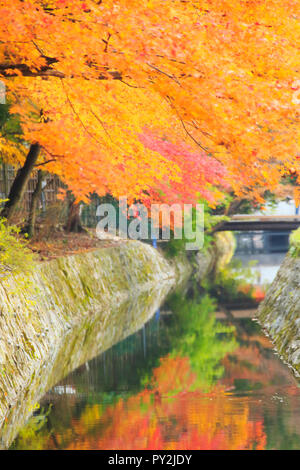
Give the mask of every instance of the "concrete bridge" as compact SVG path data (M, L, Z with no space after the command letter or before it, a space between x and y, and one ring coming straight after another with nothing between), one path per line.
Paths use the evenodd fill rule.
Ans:
M219 227L216 231L243 231L247 232L254 231L291 231L297 229L300 225L300 215L278 216L280 215L268 216L257 216L252 214L250 215L236 215L232 216L231 220L226 222Z

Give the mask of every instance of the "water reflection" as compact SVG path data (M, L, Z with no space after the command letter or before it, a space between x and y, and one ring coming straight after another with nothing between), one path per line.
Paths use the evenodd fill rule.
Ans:
M280 254L272 255L263 254L259 255L251 255L253 256L241 255L237 256L244 266L254 261L255 263L251 268L252 273L255 277L257 285L261 285L262 286L266 285L270 285L274 279L280 266L284 259L285 254Z
M112 306L102 310L87 313L77 325L61 337L61 341L50 350L48 355L32 377L27 388L23 389L18 400L11 407L4 424L0 430L0 448L7 448L33 411L36 404L47 391L65 377L73 370L80 366L89 371L89 360L98 355L131 334L141 329L147 320L153 316L172 287L172 280L161 282L159 286L149 285L146 291L138 289L134 295L119 299L119 306L112 302ZM67 384L65 390L74 392L75 388ZM53 390L60 390L59 395L63 389L59 384ZM38 423L42 422L39 416Z
M207 295L201 295L195 291L193 297L174 293L147 324L139 331L74 371L64 380L50 390L41 402L41 407L20 433L11 448L18 449L115 449L233 449L300 448L300 392L296 381L288 369L272 352L271 345L256 323L248 318L237 318L230 314L218 321L215 315L216 303Z
M238 232L235 234L236 246L234 257L235 260L239 260L244 267L250 264L251 268L251 273L255 276L256 284L261 286L268 285L272 282L289 248L289 241L290 231L281 232L269 231L264 231L256 232Z

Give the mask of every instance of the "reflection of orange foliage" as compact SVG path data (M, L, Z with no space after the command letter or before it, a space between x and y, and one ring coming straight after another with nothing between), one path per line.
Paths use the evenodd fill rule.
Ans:
M252 335L250 343L243 345L234 351L233 355L225 357L222 362L224 366L225 372L221 382L227 389L234 385L236 379L243 380L248 382L248 387L263 386L264 390L269 389L270 394L273 388L275 392L278 383L285 384L289 384L293 385L293 380L288 369L284 367L282 363L269 354L262 354L262 347L264 351L272 348L272 345L266 336ZM243 339L247 340L246 334Z
M254 286L251 284L242 284L242 285L238 287L238 291L246 295L251 295L251 296L255 301L260 302L265 298L265 291L259 286Z
M252 295L254 299L258 302L260 302L264 299L266 294L264 290L257 286L256 286Z
M67 449L144 449L159 450L182 449L264 449L266 442L266 438L263 428L262 421L251 419L249 415L249 405L248 398L234 398L218 387L208 394L198 391L190 391L195 379L195 374L190 370L188 358L173 358L168 356L161 361L161 365L154 370L152 385L152 390L146 389L138 394L127 399L121 399L114 405L110 405L104 410L98 405L88 406L78 421L73 421L72 426L77 436ZM169 398L166 394L176 389L178 394Z
M178 357L174 358L167 356L161 360L161 366L153 370L153 376L152 383L157 393L164 395L165 394L169 395L182 390L183 385L185 390L189 390L195 382L197 377L195 373L192 372L190 367L189 358L185 357Z
M246 295L248 295L250 292L252 288L252 285L250 284L241 284L238 288L238 292L240 292Z

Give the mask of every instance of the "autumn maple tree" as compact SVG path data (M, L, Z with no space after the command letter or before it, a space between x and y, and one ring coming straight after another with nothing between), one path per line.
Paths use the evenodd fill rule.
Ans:
M259 195L258 188L273 189L290 166L299 169L299 106L294 98L300 73L299 44L299 2L295 0L230 0L168 1L107 0L103 1L55 0L0 0L0 79L5 83L12 113L19 114L24 142L31 144L29 153L16 156L14 163L24 165L11 192L6 215L14 208L15 200L20 199L31 170L39 167L58 174L73 192L76 199L86 201L91 191L102 195L108 192L117 197L125 194L132 200L149 201L149 197L163 194L166 199L194 200L199 194L209 200L215 199L210 188L214 185L231 188L239 198L247 194ZM6 146L6 137L1 137L1 148ZM10 142L10 159L14 160Z

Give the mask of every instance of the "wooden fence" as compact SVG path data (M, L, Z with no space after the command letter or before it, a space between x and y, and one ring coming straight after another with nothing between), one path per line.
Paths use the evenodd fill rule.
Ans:
M59 188L65 188L65 185L61 181L58 176L49 173L45 173L42 186L43 186L38 208L39 213L41 216L46 215L47 210L53 206L53 211L56 211L57 195L59 191ZM17 223L23 220L29 212L33 193L35 189L37 181L37 171L34 171L29 181L23 198L14 217L13 223ZM10 189L16 175L17 169L7 164L2 163L0 166L0 200L4 200L8 197ZM95 194L90 204L81 204L81 219L84 226L91 227L95 227L97 223L96 212L97 206L99 203L99 199ZM67 207L61 207L56 214L59 218L67 218ZM0 203L0 207L3 207L4 202Z
M64 186L56 175L46 173L43 182L43 188L40 200L39 209L45 211L48 207L56 202L59 188ZM7 164L0 164L0 199L2 200L7 199L12 184L16 175L17 169ZM27 214L29 211L33 192L36 186L37 178L37 171L35 171L29 181L21 204L18 211Z

